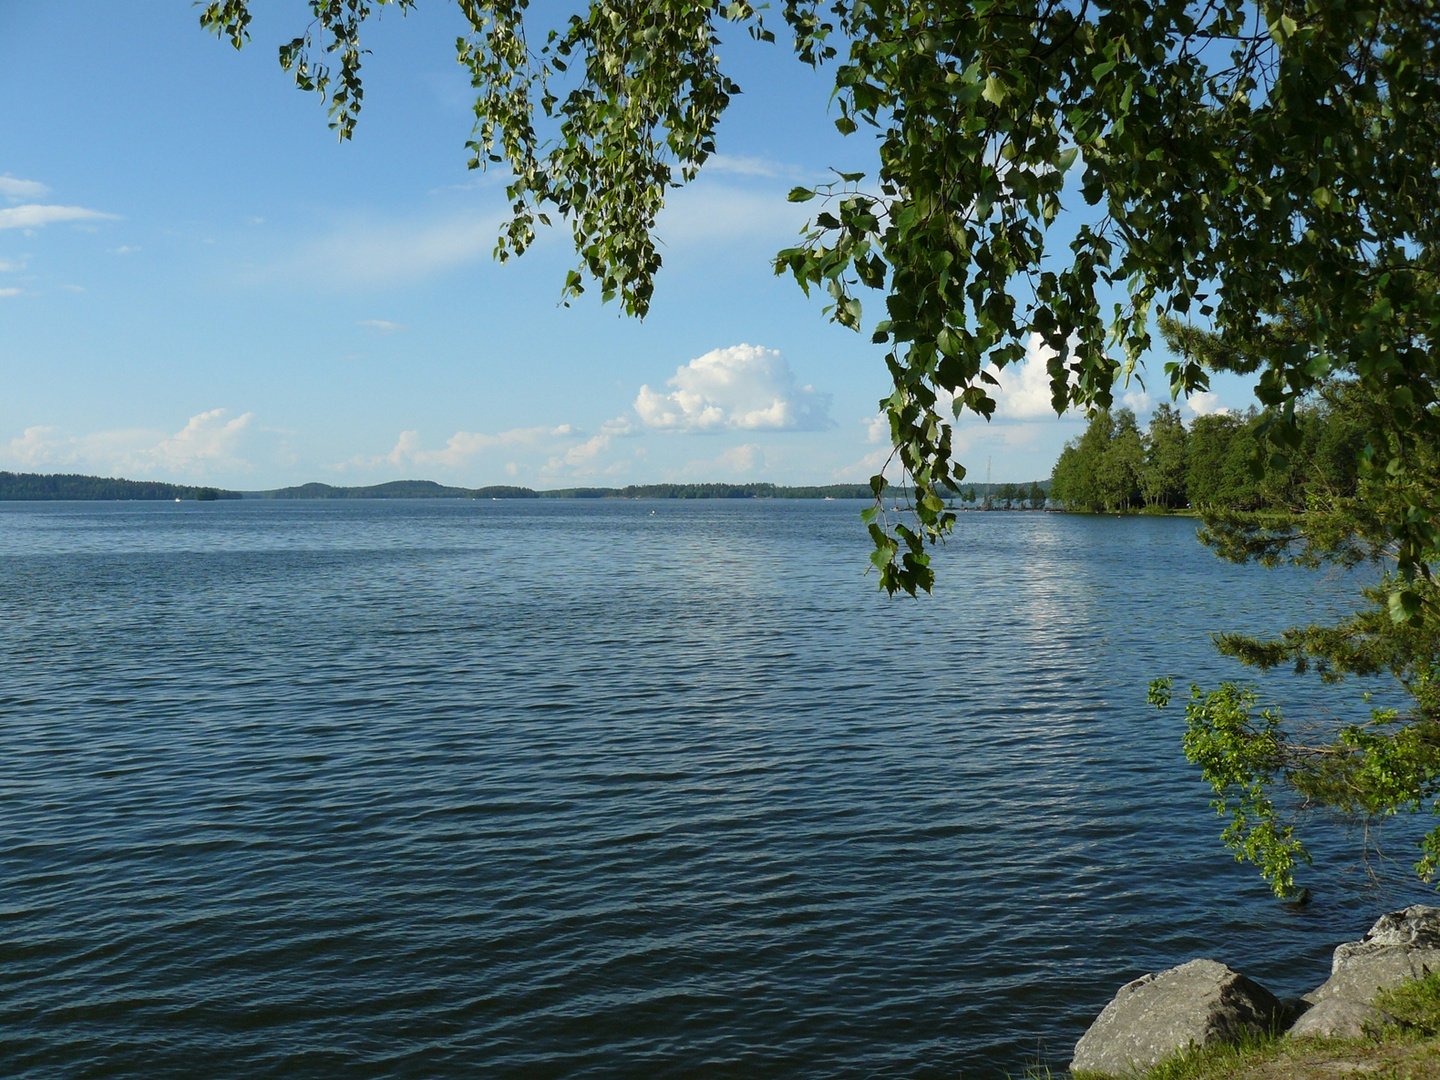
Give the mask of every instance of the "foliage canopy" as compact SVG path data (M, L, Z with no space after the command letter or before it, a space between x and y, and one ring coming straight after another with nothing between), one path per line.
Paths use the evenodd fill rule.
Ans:
M1389 677L1391 704L1376 708L1368 691L1329 715L1288 717L1277 707L1261 708L1256 689L1227 682L1210 691L1192 685L1186 709L1185 753L1215 790L1215 808L1230 820L1222 838L1238 857L1254 862L1281 896L1294 892L1296 867L1310 857L1296 827L1312 812L1371 825L1397 814L1440 810L1440 594L1432 576L1400 581L1394 524L1414 487L1439 471L1435 444L1418 439L1411 453L1415 479L1391 474L1364 454L1365 440L1390 402L1360 379L1324 382L1311 402L1296 410L1297 444L1282 467L1245 469L1259 445L1261 418L1201 418L1189 434L1189 496L1202 510L1201 539L1221 556L1236 562L1370 568L1363 573L1359 609L1331 623L1293 627L1268 640L1233 631L1216 635L1218 650L1259 671L1284 666L1334 685L1358 677ZM1432 881L1440 867L1440 826L1423 837L1416 873ZM1154 704L1167 704L1171 685L1164 679L1151 687ZM1406 618L1396 599L1407 593L1421 600Z

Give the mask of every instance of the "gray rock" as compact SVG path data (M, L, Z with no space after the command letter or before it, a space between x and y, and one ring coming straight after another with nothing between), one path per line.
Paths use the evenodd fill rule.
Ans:
M1304 997L1314 1003L1336 998L1365 1003L1371 1002L1379 991L1392 988L1408 980L1423 978L1432 971L1440 970L1440 906L1413 905L1401 911L1382 916L1360 941L1341 944L1334 952L1330 979Z
M1070 1070L1119 1076L1137 1072L1193 1046L1197 1047L1271 1032L1283 1007L1273 995L1246 977L1213 960L1198 959L1160 973L1147 975L1122 987L1077 1044Z
M1318 1003L1304 1014L1286 1033L1291 1038L1359 1038L1376 1035L1385 1024L1399 1024L1398 1020L1390 1014L1365 1003L1337 998L1328 998Z
M1440 907L1416 904L1399 911L1381 916L1363 939L1362 943L1391 946L1402 945L1420 948L1440 949Z

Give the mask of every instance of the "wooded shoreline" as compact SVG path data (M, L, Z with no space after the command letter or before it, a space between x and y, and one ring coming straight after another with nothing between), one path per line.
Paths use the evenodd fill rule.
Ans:
M405 480L360 487L343 487L314 483L271 490L239 491L200 486L65 474L20 474L0 471L0 501L205 501L245 499L300 500L444 498L482 500L517 499L857 499L872 500L874 496L868 484L790 486L767 483L726 484L716 483L631 485L621 488L583 487L543 490L501 484L473 489L443 485L427 480ZM972 504L978 499L1006 499L1006 490L1048 489L1048 481L1025 485L979 484L966 488ZM886 492L898 491L893 485Z

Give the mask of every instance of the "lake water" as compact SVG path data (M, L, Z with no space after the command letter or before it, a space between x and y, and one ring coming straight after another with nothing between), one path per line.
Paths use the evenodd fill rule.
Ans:
M1209 631L1311 620L1345 597L1343 580L1220 564L1183 520L968 513L940 558L937 595L914 602L875 593L856 502L543 501L0 505L0 1074L27 1077L1003 1077L1039 1060L1063 1067L1078 1036L1123 981L1201 955L1223 959L1285 995L1318 985L1336 942L1359 936L1380 911L1434 895L1419 887L1378 894L1348 862L1355 838L1321 832L1310 907L1287 908L1220 848L1208 795L1180 754L1181 710L1145 707L1147 680L1166 673L1211 684L1238 671L1210 650ZM1299 710L1339 707L1288 675L1263 685ZM1401 867L1414 856L1391 837Z

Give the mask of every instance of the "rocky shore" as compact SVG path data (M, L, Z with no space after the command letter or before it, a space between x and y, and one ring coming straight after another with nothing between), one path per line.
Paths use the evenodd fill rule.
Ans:
M1284 1032L1287 1038L1359 1038L1398 1021L1374 1005L1377 994L1440 970L1440 907L1417 905L1381 917L1361 940L1340 945L1334 953L1330 978L1300 999L1281 1000L1249 978L1212 959L1196 959L1163 972L1147 975L1122 987L1076 1045L1070 1071L1077 1077L1130 1077L1188 1050Z

